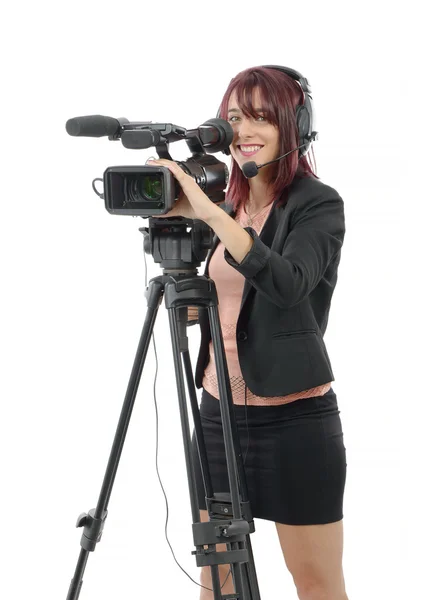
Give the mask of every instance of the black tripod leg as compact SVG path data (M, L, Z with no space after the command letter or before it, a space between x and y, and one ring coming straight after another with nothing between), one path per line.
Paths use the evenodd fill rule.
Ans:
M234 414L234 409L224 347L219 319L218 307L214 305L208 308L208 313L211 332L211 337L214 349L221 411L229 477L230 495L233 507L233 517L237 519L251 519L251 515L242 515L240 501L248 508L248 492L238 432ZM260 600L260 595L249 533L245 537L249 559L247 563L234 563L234 577L235 589L242 589L243 599L252 600ZM236 468L237 468L241 497L236 496L237 488L232 490L232 478L236 478ZM235 543L235 547L240 548L239 543Z
M206 496L211 497L213 493L211 478L208 461L206 460L207 454L200 417L192 369L192 366L188 349L182 352L183 363L191 406L191 411L193 419L196 439L197 443L199 459L206 495Z
M193 418L198 450L199 459L206 496L210 498L213 496L213 490L208 461L206 448L196 395L195 386L192 369L192 365L188 349L182 352L183 362L188 390L191 402L191 411ZM221 586L219 573L219 569L217 565L210 565L213 590L216 598L221 598ZM227 549L235 549L238 547L234 544L227 544ZM235 581L233 567L231 565L232 571L233 581ZM220 591L218 596L218 589Z
M236 453L240 448L235 447L235 440L238 439L236 425L234 421L233 404L222 335L217 306L208 307L208 313L211 332L211 337L214 349L218 384L225 450L227 461L227 467L229 478L230 497L232 504L232 510L233 518L243 520L240 502L239 488L241 469L237 470L238 463ZM233 563L232 568L232 574L235 591L242 591L242 600L251 600L252 597L240 563ZM231 549L241 549L241 543L236 542L229 545Z
M159 278L150 281L147 296L148 308L130 377L123 405L100 494L96 508L79 516L76 526L84 528L81 540L81 549L75 572L68 591L67 600L78 600L83 582L83 575L87 562L89 552L94 550L101 538L107 513L107 509L123 447L141 376L159 306L162 300L163 292L163 285Z
M186 334L187 308L168 308L176 381L179 403L179 407L184 448L191 507L192 519L194 523L200 522L200 516L195 481L193 459L191 451L191 442L190 429L187 408L181 353L188 351L188 340ZM220 582L218 565L211 565L212 579L212 583L215 600L221 600ZM201 432L200 437L204 446L204 440ZM198 435L201 430L201 425L196 434ZM190 369L192 378L192 366Z
M193 523L194 542L197 548L197 566L210 566L215 600L222 600L218 564L231 564L235 593L226 597L241 600L260 600L253 558L249 541L250 526L246 519L248 514L254 531L248 500L238 433L233 410L233 405L215 294L213 282L203 282L198 279L178 282L173 278L165 287L165 300L169 315L178 396ZM193 299L193 291L199 288L209 300L206 304L211 327L211 331L217 362L217 371L221 402L220 403L230 490L231 506L228 500L228 494L213 494L207 499L210 518L209 523L199 523L200 519L196 487L184 382L181 354L183 355L185 371L198 438L203 449L205 448L188 351L188 341L186 333L187 315L187 307ZM204 465L203 472L207 477L205 484L213 492L210 480L206 452L201 452L199 461ZM240 482L242 483L245 515L242 514L241 501L238 483L238 468ZM225 543L228 551L223 553L216 552L216 543Z
M170 308L168 310L174 362L178 398L185 457L191 506L192 518L195 523L200 520L197 496L195 487L193 457L192 457L190 439L190 428L186 400L183 370L181 359L181 353L186 347L187 339L181 338L179 334L180 321L178 317L178 311L188 309Z

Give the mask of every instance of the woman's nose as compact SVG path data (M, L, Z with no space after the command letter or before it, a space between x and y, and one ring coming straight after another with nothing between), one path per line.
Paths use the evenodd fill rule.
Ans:
M239 124L238 129L239 138L243 138L242 139L251 137L254 133L253 124L250 119L245 118L241 120Z

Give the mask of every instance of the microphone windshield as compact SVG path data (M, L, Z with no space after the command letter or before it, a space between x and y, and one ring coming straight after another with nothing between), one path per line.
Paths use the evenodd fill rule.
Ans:
M242 165L242 169L243 173L246 178L251 178L257 175L259 170L255 162L254 161L250 161Z
M88 116L76 117L68 120L66 124L67 133L72 136L99 137L114 135L120 128L120 124L117 119L100 115L90 115Z

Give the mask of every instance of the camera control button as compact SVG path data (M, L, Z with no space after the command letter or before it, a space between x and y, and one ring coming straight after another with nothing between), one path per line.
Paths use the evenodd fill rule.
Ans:
M246 341L248 338L248 336L246 332L244 331L240 331L237 333L237 337L238 341Z

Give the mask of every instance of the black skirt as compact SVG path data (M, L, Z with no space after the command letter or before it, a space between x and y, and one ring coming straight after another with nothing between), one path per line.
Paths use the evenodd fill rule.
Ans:
M346 476L346 452L336 395L331 388L325 395L298 400L279 406L249 406L233 405L239 436L247 483L250 506L253 517L291 525L327 524L343 519L343 501ZM214 493L229 492L219 401L203 389L200 407L201 418ZM192 437L192 445L197 493L200 509L206 510L205 491L200 466L195 431Z

